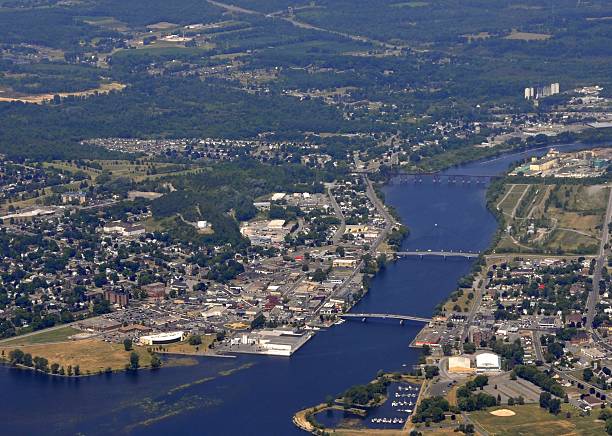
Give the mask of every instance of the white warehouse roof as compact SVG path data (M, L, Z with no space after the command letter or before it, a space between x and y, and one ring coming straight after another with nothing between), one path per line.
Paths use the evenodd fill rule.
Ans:
M493 353L483 353L476 356L476 364L477 368L482 369L500 369L501 365L501 361L499 356Z

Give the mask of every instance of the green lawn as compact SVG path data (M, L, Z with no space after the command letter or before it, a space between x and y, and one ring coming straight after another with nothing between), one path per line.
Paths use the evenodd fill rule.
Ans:
M580 417L578 410L567 404L562 404L562 412L556 416L541 408L536 403L522 406L502 406L483 411L470 413L470 417L487 431L492 436L526 436L571 435L590 436L605 435L604 422L597 420L598 410L593 411L591 416ZM497 409L509 409L515 412L516 416L506 417L496 417L489 412ZM567 411L571 414L570 419L566 418Z
M55 342L60 342L68 340L69 337L80 332L80 330L68 326L53 330L43 330L38 333L29 336L12 338L1 343L3 345L31 345Z

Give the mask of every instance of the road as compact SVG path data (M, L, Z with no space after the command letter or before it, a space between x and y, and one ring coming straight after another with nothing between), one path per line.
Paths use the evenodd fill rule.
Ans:
M515 184L509 184L510 188L498 203L497 202L496 209L499 210L501 205L507 198L512 192L517 185Z
M394 49L401 48L403 45L396 45L377 40L367 37L320 27L298 20L294 17L281 15L278 12L269 14L250 9L248 9L230 4L212 0L207 0L208 3L226 10L230 12L261 16L272 19L281 19L299 28L317 31L343 37L349 39L360 42L369 43L373 45L387 49Z
M535 330L531 333L533 333L533 343L534 349L536 356L536 360L543 362L545 361L544 358L542 347L540 339L541 335L541 333L539 330Z
M333 245L337 245L344 234L346 226L345 218L340 207L337 202L332 192L331 186L327 191L329 197L337 218L342 222L334 235L332 239Z
M385 220L385 227L370 249L370 253L375 254L377 249L380 244L387 236L395 224L395 220L387 210L376 194L371 182L368 177L364 175L363 177L366 184L366 194L369 199L376 208L379 214L381 214Z
M475 291L474 301L470 310L467 317L461 337L460 343L463 345L468 336L469 332L469 328L473 323L475 316L479 309L482 302L482 298L489 280L485 275L480 275L475 278L475 280L482 280L482 284L478 288L476 292ZM480 346L477 343L476 346Z
M512 211L511 212L510 216L513 220L515 218L517 210L526 194L530 189L531 187L528 185L526 189L523 192L517 201Z
M599 283L601 279L602 270L606 262L606 249L609 239L609 227L612 217L612 187L610 190L605 218L603 225L602 235L593 275L593 284L591 292L589 294L586 307L587 312L585 328L592 330L594 317L596 313L596 306L599 295Z

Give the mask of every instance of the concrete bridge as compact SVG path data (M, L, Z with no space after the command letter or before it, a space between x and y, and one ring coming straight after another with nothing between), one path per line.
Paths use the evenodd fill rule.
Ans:
M472 184L476 185L485 184L496 178L500 177L499 175L491 174L478 175L466 174L450 174L428 173L402 173L393 178L393 183L419 183L428 180L434 183L441 183L461 185L468 185Z
M348 319L352 318L361 319L363 322L370 318L383 319L388 319L399 320L402 324L406 321L414 321L419 322L428 323L432 321L432 319L422 317L407 315L388 314L382 313L347 313L339 315L341 318Z
M394 254L399 257L417 256L422 258L426 256L442 257L446 259L448 257L460 257L469 259L478 257L480 254L479 252L447 251L405 251L401 252L395 252Z

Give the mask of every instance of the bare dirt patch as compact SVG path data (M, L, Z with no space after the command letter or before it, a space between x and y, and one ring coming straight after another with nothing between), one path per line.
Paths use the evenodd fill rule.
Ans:
M0 97L0 102L18 102L38 104L48 103L57 95L63 98L65 97L74 96L88 97L93 95L102 94L107 94L113 91L121 91L127 86L117 82L112 82L110 83L102 84L97 88L75 92L63 92L51 94L27 94L9 97Z
M502 417L507 417L514 416L517 414L513 411L508 409L500 409L491 412L489 413L495 416Z
M539 33L523 32L518 31L514 28L511 33L503 39L513 40L534 41L539 41L546 40L552 37L552 35Z

